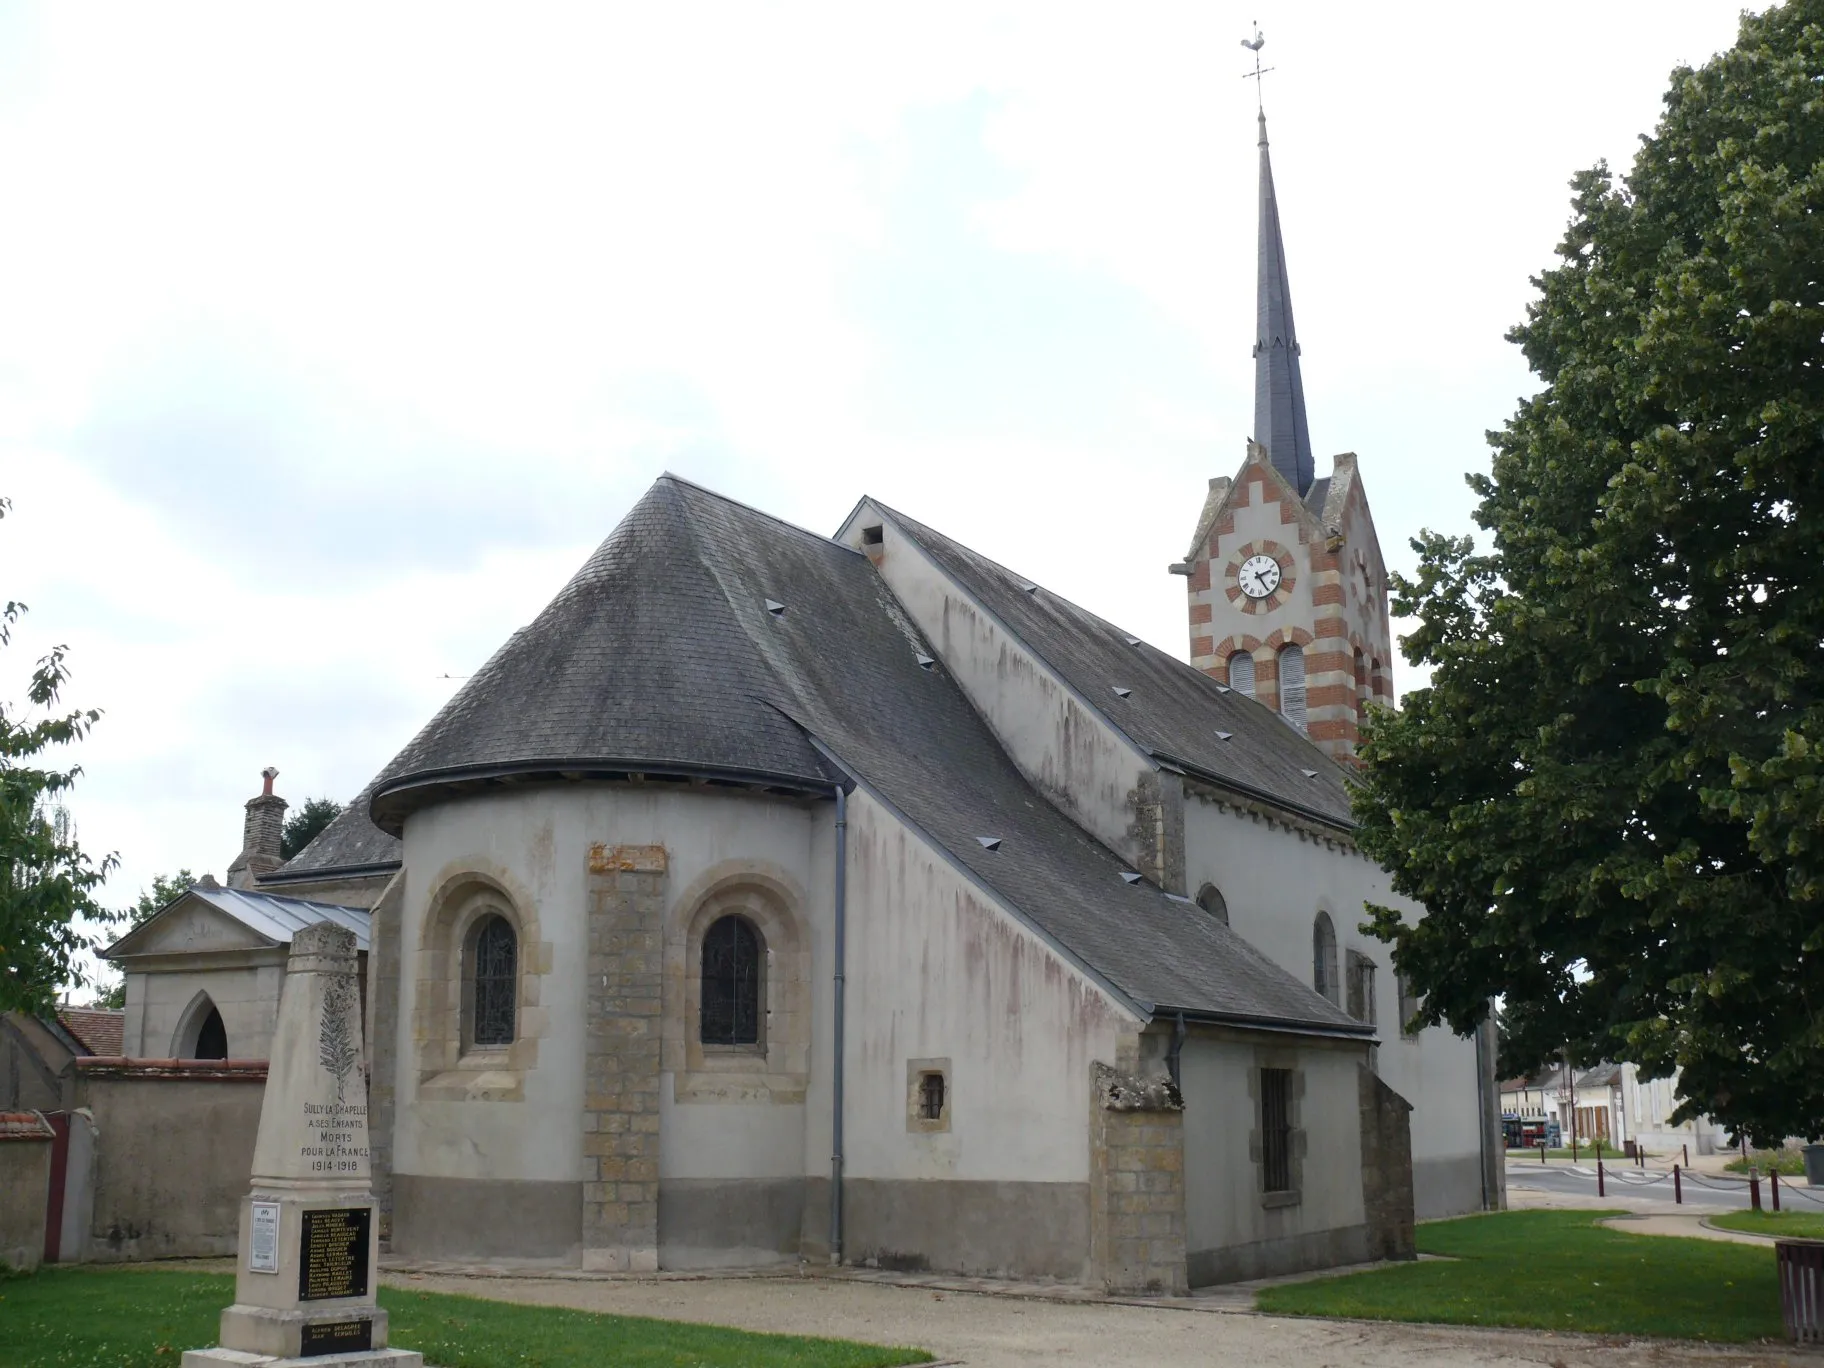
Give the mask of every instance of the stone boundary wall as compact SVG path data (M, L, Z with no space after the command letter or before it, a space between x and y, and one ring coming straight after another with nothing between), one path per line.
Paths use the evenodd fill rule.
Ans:
M1416 1260L1414 1190L1410 1134L1411 1104L1365 1066L1358 1068L1363 1198L1371 1259Z
M659 1091L664 963L664 920L668 879L668 858L663 846L590 846L587 879L587 979L584 1060L582 1261L585 1270L654 1272L658 1265Z
M1092 1065L1091 1115L1090 1234L1092 1277L1110 1292L1185 1295L1188 1290L1186 1255L1187 1227L1183 1173L1182 1096L1168 1077L1142 1077L1098 1062Z
M29 1272L39 1266L43 1258L55 1132L40 1113L30 1112L0 1112L0 1267Z
M76 1061L76 1105L90 1109L97 1132L92 1216L81 1247L62 1249L64 1261L114 1261L231 1255L236 1252L240 1203L248 1188L267 1071L266 1061L142 1060L83 1056Z

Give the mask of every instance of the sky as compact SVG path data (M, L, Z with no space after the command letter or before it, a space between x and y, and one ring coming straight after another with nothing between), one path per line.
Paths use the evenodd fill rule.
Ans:
M1251 57L1238 44L1260 23L1275 172L1319 475L1333 452L1355 450L1390 566L1409 570L1416 532L1473 530L1465 472L1487 468L1486 436L1534 385L1505 331L1519 321L1567 220L1570 176L1601 159L1624 171L1678 63L1700 63L1734 40L1738 6L1718 0L1537 0L1525 5L1286 3L633 4L18 4L0 0L0 490L0 595L32 610L0 660L0 696L22 703L30 663L56 642L70 647L68 704L103 707L72 804L83 846L121 857L107 900L126 906L157 872L225 872L266 764L286 798L352 797L512 629L529 622L658 475L668 470L827 534L863 494L875 495L1181 657L1188 651L1182 559L1210 477L1235 471L1251 426L1257 153Z

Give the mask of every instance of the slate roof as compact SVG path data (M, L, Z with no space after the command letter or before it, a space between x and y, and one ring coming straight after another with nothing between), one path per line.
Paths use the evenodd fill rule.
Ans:
M198 884L190 888L152 918L132 930L102 953L108 958L138 954L129 944L157 918L186 898L198 898L276 944L289 945L295 933L321 921L331 921L354 932L358 950L369 950L370 911L256 891Z
M1016 637L1054 669L1078 693L1145 752L1188 771L1303 812L1341 828L1354 826L1343 769L1279 715L1242 693L1222 688L1203 672L1147 644L1130 645L1131 634L1047 590L1025 591L1026 579L900 513L874 503ZM1125 699L1116 695L1116 687L1132 690Z
M124 1030L124 1011L116 1009L62 1007L56 1013L58 1020L69 1033L93 1055L108 1057L120 1056L123 1052Z
M1315 474L1285 255L1270 161L1264 112L1259 117L1259 216L1257 278L1257 339L1254 352L1256 385L1254 439L1267 448L1274 465L1303 497L1311 488Z
M258 878L257 884L265 886L367 872L382 872L397 868L403 859L400 839L377 828L369 817L374 784L370 782L299 854L278 869Z
M413 806L435 801L460 783L500 782L510 775L593 774L634 771L752 780L826 794L845 768L934 841L948 858L1074 962L1142 1010L1180 1010L1212 1018L1363 1036L1372 1033L1188 901L1122 878L1123 864L1028 785L953 680L916 662L931 653L865 555L668 475L660 479L556 599L477 673L374 784L373 812L380 826L396 830ZM1206 689L1197 694L1220 720L1238 707ZM1258 708L1265 722L1247 719L1248 736L1282 725ZM1258 737L1243 746L1278 753ZM982 836L1001 838L997 851L983 848Z

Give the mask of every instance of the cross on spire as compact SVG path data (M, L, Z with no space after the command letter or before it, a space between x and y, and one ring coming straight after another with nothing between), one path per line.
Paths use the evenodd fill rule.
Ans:
M1254 71L1243 74L1243 79L1256 79L1257 109L1264 119L1264 97L1262 93L1264 85L1263 76L1271 72L1276 68L1262 68L1260 64L1260 51L1264 45L1264 37L1256 20L1253 40L1245 39L1241 41L1241 45L1251 50L1254 57Z

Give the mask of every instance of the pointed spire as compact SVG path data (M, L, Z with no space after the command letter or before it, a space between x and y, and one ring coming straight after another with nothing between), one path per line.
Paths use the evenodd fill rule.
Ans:
M1311 488L1315 475L1285 259L1263 110L1259 115L1260 185L1257 315L1254 439L1267 449L1273 464L1303 496Z

